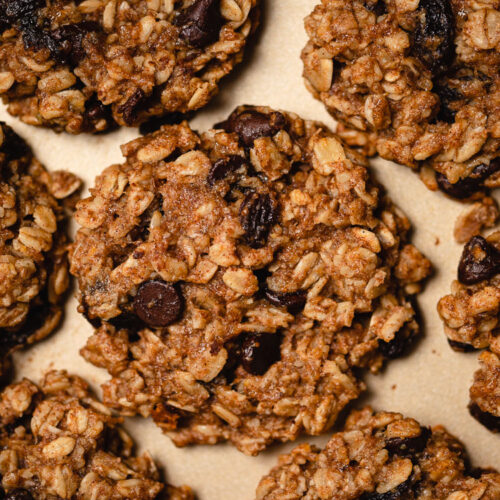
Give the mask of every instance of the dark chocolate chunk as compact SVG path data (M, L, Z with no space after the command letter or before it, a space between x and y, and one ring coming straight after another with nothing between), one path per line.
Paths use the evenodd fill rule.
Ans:
M271 228L278 220L278 205L275 199L269 194L261 194L251 191L246 196L240 207L240 220L245 233L246 240L249 246L253 248L261 248L266 245L267 238Z
M134 92L128 99L126 102L117 108L118 113L122 114L124 122L128 125L133 125L141 108L146 102L146 96L142 89L137 88Z
M265 290L265 295L268 301L272 303L273 305L285 307L287 308L288 312L295 315L300 313L303 309L305 305L307 297L307 293L303 290L299 290L295 292L278 292L268 289Z
M458 352L472 352L476 350L476 348L470 344L460 342L449 339L448 338L448 342L452 349Z
M141 284L135 297L133 302L134 310L138 317L148 325L152 327L164 327L172 323L178 319L182 311L183 305L182 296L175 286L160 280L151 280Z
M220 13L220 0L196 0L193 4L180 13L174 20L175 25L181 27L179 35L181 39L189 45L196 48L202 48L217 41L219 37L219 33L224 21Z
M280 112L273 112L268 114L262 113L252 109L241 111L235 110L225 122L217 124L214 128L221 128L228 132L238 134L241 142L244 146L249 147L253 146L254 140L261 137L267 137L272 136L285 127L286 123L285 117Z
M254 375L262 375L267 372L271 365L280 360L281 356L280 348L282 337L279 333L272 334L264 333L251 333L246 336L241 348L241 361L243 366L246 371Z
M476 192L484 188L484 182L492 175L500 170L500 158L495 158L488 164L480 164L476 166L468 177L460 180L454 184L450 183L445 175L440 173L436 173L436 178L439 188L448 195L460 199L467 198Z
M248 162L246 159L240 156L236 155L232 155L225 159L220 159L215 162L212 167L207 177L207 181L209 185L214 185L216 181L222 180L226 178L229 174L236 171Z
M449 0L420 0L418 10L417 25L413 33L412 46L413 55L420 59L425 67L431 71L433 75L439 75L447 71L453 61L455 53L454 48L454 41L455 25L453 12Z
M470 285L475 284L492 277L500 271L500 251L490 244L481 236L474 236L465 246L458 267L458 277L459 281L466 285Z
M496 416L490 413L482 411L476 403L471 402L468 407L471 415L479 422L488 429L494 432L500 432L500 416Z
M422 427L420 435L412 438L391 438L387 440L385 446L389 453L407 457L412 456L423 451L431 434L430 428Z

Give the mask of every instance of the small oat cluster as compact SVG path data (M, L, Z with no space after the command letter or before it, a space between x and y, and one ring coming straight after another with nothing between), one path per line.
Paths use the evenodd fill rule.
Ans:
M323 0L306 19L305 24L309 39L302 55L306 85L315 97L320 99L341 124L339 132L349 144L363 147L370 154L378 153L385 158L421 170L421 177L431 190L440 188L452 197L465 198L483 187L500 187L499 147L500 143L500 37L500 6L497 0Z
M56 2L12 0L0 3L0 93L10 113L29 124L46 126L72 133L103 131L117 125L136 125L151 117L195 110L205 105L217 91L217 83L241 60L246 40L258 24L257 0L86 0L82 1L62 0Z
M131 439L119 425L121 419L117 417L91 394L87 384L80 378L61 371L50 371L38 386L26 379L5 388L0 394L0 497L9 500L51 500L55 499L108 500L134 499L151 500L161 498L172 500L192 500L193 496L188 487L175 488L161 483L156 467L149 455L135 456Z
M45 337L56 327L62 315L61 299L68 286L67 241L64 230L64 206L79 189L81 181L73 175L62 171L48 173L34 157L27 144L7 125L0 122L0 298L0 374L5 357L12 349Z
M479 357L480 368L475 374L470 393L471 402L469 406L472 415L492 431L500 431L500 337L498 333L500 317L500 230L492 233L486 238L475 236L466 244L458 268L458 279L452 283L451 293L439 300L438 311L444 322L446 335L452 348L459 351L471 351L485 349Z
M351 372L355 366L377 371L385 359L399 356L418 331L410 296L420 291L420 282L429 274L430 264L408 240L409 221L371 182L364 159L346 147L325 126L262 107L240 107L224 122L199 136L185 124L162 127L159 131L124 145L125 164L109 166L96 180L90 197L80 202L75 216L80 225L71 254L71 272L79 279L81 311L98 328L82 352L87 360L108 370L113 377L104 387L104 402L129 415L150 415L178 445L230 440L245 453L255 454L275 440L291 440L301 433L318 434L331 426L344 406L365 387Z
M442 427L427 428L410 418L405 418L400 414L383 412L375 413L369 408L351 413L342 431L335 433L322 450L307 444L296 447L291 453L280 456L278 465L259 483L256 495L257 500L324 500L328 499L345 500L395 500L399 499L416 500L495 500L500 498L500 473L470 469L463 445Z

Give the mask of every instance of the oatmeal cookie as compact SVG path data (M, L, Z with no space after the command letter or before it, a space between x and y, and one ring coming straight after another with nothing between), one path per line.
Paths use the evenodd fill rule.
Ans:
M421 426L417 421L397 413L382 412L376 413L369 407L350 415L343 430L334 434L323 450L307 444L300 445L291 452L279 458L279 463L259 484L256 494L257 500L293 500L305 498L309 500L329 499L342 500L467 500L495 500L500 498L500 474L493 470L472 470L469 466L465 450L462 444L441 426L430 428Z
M500 0L322 0L305 21L309 40L302 54L305 82L312 94L323 102L330 113L341 123L339 132L349 144L363 147L370 154L378 153L384 158L421 170L421 177L432 190L439 188L452 197L466 198L485 187L500 187Z
M120 426L121 419L117 417L91 394L87 384L80 378L61 371L50 371L38 386L26 379L6 387L0 396L0 498L7 500L99 499L106 500L134 499L147 500L193 500L192 491L186 486L178 488L163 484L156 466L148 454L136 456L133 449L133 441Z
M451 293L440 300L438 304L438 311L444 323L445 332L452 348L458 351L470 351L486 349L480 356L480 369L475 373L474 382L470 391L471 402L469 406L472 415L492 431L500 431L500 259L500 231L496 231L485 238L476 235L465 246L458 268L458 279L452 283Z
M258 25L257 0L54 0L0 0L0 93L11 114L32 125L40 125L71 133L100 132L118 125L136 126L149 118L193 111L204 106L217 91L219 80L226 75L241 61L246 40Z
M69 281L67 254L67 241L65 233L65 206L77 192L80 186L80 180L67 172L60 171L49 174L34 157L28 145L7 125L0 122L0 373L9 353L14 349L43 338L53 331L60 321L62 314L61 302Z
M98 328L83 350L85 359L108 370L113 377L104 387L104 402L128 415L151 415L177 445L231 440L243 452L254 455L275 440L290 441L303 432L316 435L331 426L342 408L365 387L352 371L355 366L377 371L385 359L399 356L418 331L411 296L420 290L420 282L429 274L430 263L409 241L410 224L402 212L381 194L370 178L365 159L348 148L321 124L302 120L298 116L261 107L240 107L224 122L199 136L185 123L169 126L121 147L127 162L109 167L97 179L89 198L79 202L76 219L81 226L71 251L71 272L79 279L81 312Z

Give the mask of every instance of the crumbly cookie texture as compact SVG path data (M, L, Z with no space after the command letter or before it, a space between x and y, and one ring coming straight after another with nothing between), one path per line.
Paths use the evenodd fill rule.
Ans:
M104 387L104 402L130 415L149 415L180 445L230 440L243 452L254 455L275 440L290 441L302 432L317 434L330 427L343 407L365 387L350 370L357 366L377 371L385 359L398 356L418 331L410 296L420 290L420 282L429 274L430 263L408 240L409 220L382 195L369 177L364 158L347 148L323 125L263 107L240 107L224 122L199 136L185 123L167 127L123 146L126 163L109 167L97 179L90 197L79 203L76 218L81 226L71 252L71 272L79 279L80 309L95 326L101 325L82 351L86 359L109 370L113 378Z
M424 427L414 420L397 413L381 412L376 413L369 407L350 415L343 430L334 434L323 450L307 444L300 445L289 454L282 455L277 466L262 479L257 489L256 500L332 499L341 500L494 500L500 498L500 474L493 470L470 470L463 445L441 426L430 428Z
M149 118L193 111L204 106L217 91L219 80L226 75L241 61L246 40L258 24L257 0L86 0L82 1L66 0L47 1L1 0L0 8L0 93L11 114L32 125L40 125L71 133L100 132L118 125L136 126Z
M332 115L341 123L338 132L349 144L362 147L368 154L376 154L421 171L422 180L432 189L441 189L452 197L467 198L485 187L500 187L500 29L500 2L496 0L323 0L304 21L309 40L302 54L306 85L315 97L321 100Z
M6 387L0 395L0 498L7 500L101 499L106 500L136 499L147 500L193 500L193 494L187 486L177 488L162 483L156 466L148 454L135 456L132 440L120 426L121 419L117 417L90 393L87 383L80 378L61 371L50 371L38 386L26 379Z
M62 316L62 298L68 286L69 278L67 256L67 241L64 229L65 219L64 208L72 201L80 186L80 180L70 173L61 171L49 173L34 157L28 145L7 125L0 121L0 375L10 351L43 338L55 329Z
M438 311L444 323L445 332L452 348L459 351L471 351L485 349L479 357L480 368L475 374L470 393L471 400L469 408L472 415L492 431L500 431L500 259L500 231L496 231L485 238L476 235L465 246L458 268L458 279L452 283L451 293L440 300L438 304Z

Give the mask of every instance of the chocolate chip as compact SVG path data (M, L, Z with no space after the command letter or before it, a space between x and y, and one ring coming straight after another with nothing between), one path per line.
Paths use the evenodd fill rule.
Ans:
M423 451L431 434L430 429L422 426L420 435L412 438L391 438L387 440L385 446L389 453L406 457L414 455Z
M381 339L378 339L378 348L381 353L385 358L390 359L394 359L402 356L409 344L409 339L402 333L398 331L393 339L389 343Z
M400 500L404 499L413 498L413 496L410 497L409 494L412 488L412 483L411 478L405 481L392 490L384 493L370 492L372 493L364 493L360 498L360 500Z
M434 76L446 72L451 65L455 54L454 47L454 39L455 25L453 12L449 0L420 0L418 10L417 24L412 38L412 49L413 55L420 59L426 68L430 70Z
M436 117L438 121L442 121L449 124L454 123L457 110L449 108L451 104L463 98L463 95L457 90L451 87L442 85L435 85L432 92L438 95L440 100L440 106L439 111Z
M137 119L137 115L140 109L144 104L146 100L146 96L142 89L137 88L134 92L128 99L126 102L117 108L118 113L122 114L124 122L129 126L133 125L136 119Z
M246 159L240 156L236 155L232 155L227 158L218 160L213 164L207 177L207 181L209 185L214 185L217 181L225 179L229 174L238 170L247 163Z
M193 4L180 13L174 20L175 25L181 27L179 35L182 40L192 47L202 48L217 41L219 37L219 33L224 21L220 13L220 0L196 0Z
M484 188L484 182L491 176L500 170L500 158L494 158L489 163L480 164L474 168L467 178L459 180L456 184L451 184L448 180L446 176L440 173L436 173L436 179L440 189L450 196L460 199L466 198L470 196L480 189Z
M476 350L476 348L470 344L460 342L449 339L448 338L448 342L452 349L458 352L472 352Z
M271 365L280 360L281 355L280 348L282 339L280 334L256 333L251 333L246 336L241 348L241 361L243 366L246 371L254 375L262 375L267 372Z
M33 500L33 496L31 494L28 490L16 488L16 489L6 492L5 496L5 500Z
M458 267L458 277L459 281L466 285L472 285L492 277L500 271L500 251L490 244L481 236L474 236L465 246Z
M278 220L278 205L275 199L268 194L261 194L251 191L246 196L240 208L240 220L245 233L245 238L249 246L253 248L262 248L266 244L268 235L271 228Z
M178 319L182 311L183 305L182 297L179 291L173 285L160 280L152 280L142 283L135 297L133 304L135 312L139 318L152 327L165 327Z
M57 43L57 47L54 48L51 54L56 61L62 64L70 63L75 67L85 55L83 47L83 40L86 35L92 32L101 32L101 27L97 22L91 21L83 21L79 23L64 25L55 30L50 33L50 37Z
M300 313L303 309L306 303L307 295L304 290L300 290L293 292L278 292L268 289L266 289L264 293L268 301L275 305L279 307L286 307L289 313L295 315Z
M476 403L471 402L468 407L471 415L479 422L484 426L490 430L494 432L500 432L500 417L487 412L482 411Z
M285 117L280 112L274 112L267 114L250 109L242 111L236 110L232 113L226 121L216 125L215 128L221 128L228 132L238 134L241 142L244 146L249 147L253 146L254 140L261 137L267 137L272 136L285 127L286 123Z

